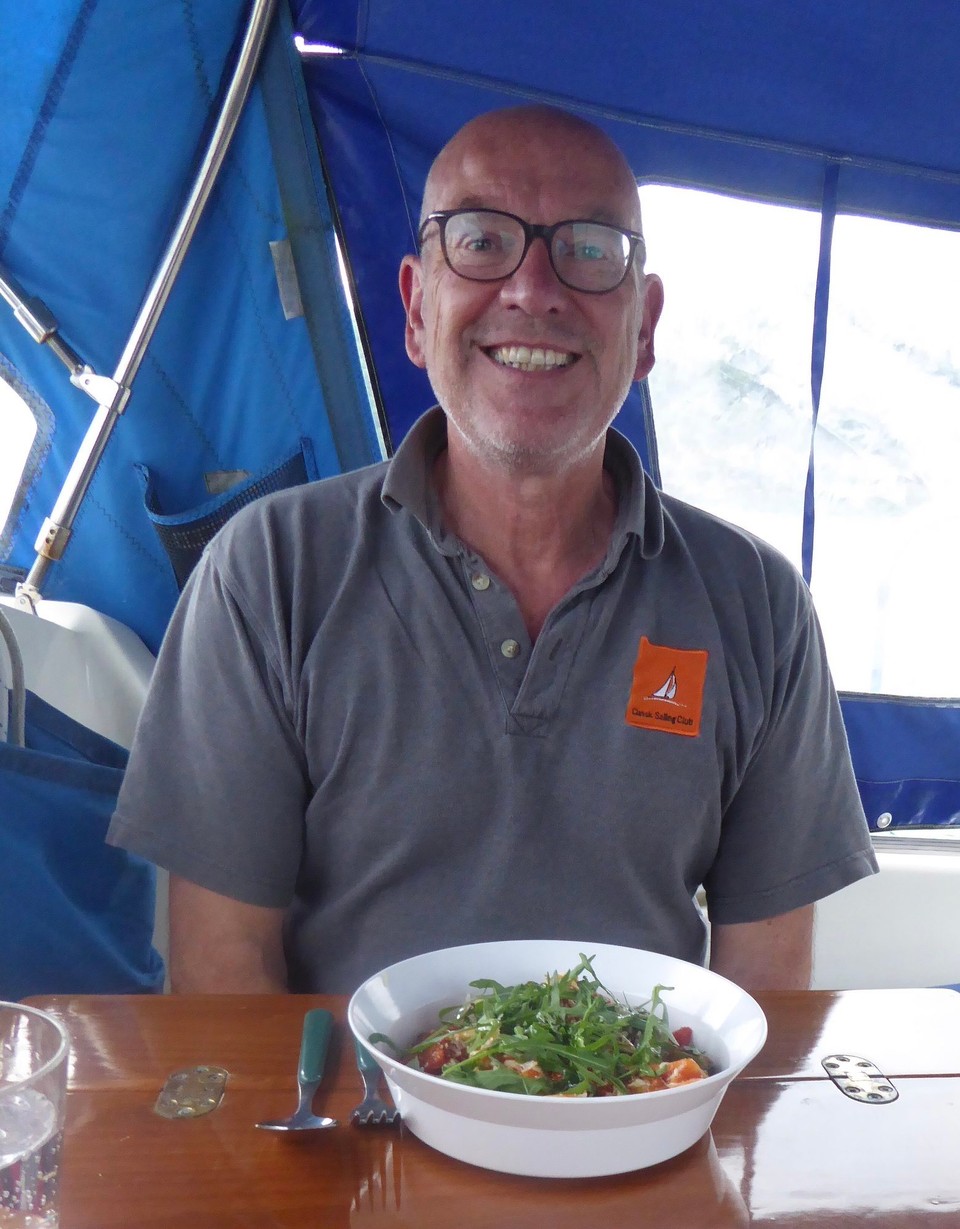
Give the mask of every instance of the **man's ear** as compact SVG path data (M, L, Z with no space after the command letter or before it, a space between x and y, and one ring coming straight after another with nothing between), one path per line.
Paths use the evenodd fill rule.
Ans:
M664 294L661 279L655 274L645 274L643 316L640 332L638 337L637 360L634 379L638 381L646 377L652 369L655 361L654 334L663 308Z
M422 368L426 366L423 343L424 329L422 314L423 282L423 270L419 258L411 255L406 255L403 259L399 272L399 288L406 316L405 337L405 345L408 356L415 365Z

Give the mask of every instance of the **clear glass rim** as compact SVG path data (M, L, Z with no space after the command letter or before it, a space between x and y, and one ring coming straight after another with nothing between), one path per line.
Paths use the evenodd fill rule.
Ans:
M59 1035L59 1043L55 1054L28 1076L9 1085L8 1089L35 1083L46 1076L68 1057L70 1045L70 1036L62 1022L47 1012L29 1005L10 1001L0 1000L0 1013L10 1010L32 1017L52 1026Z

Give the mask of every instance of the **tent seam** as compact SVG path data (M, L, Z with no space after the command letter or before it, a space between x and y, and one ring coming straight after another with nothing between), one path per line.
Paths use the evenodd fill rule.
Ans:
M9 197L0 222L0 253L4 252L12 225L35 167L47 128L58 107L91 18L99 0L84 0L71 27L34 124L13 180Z

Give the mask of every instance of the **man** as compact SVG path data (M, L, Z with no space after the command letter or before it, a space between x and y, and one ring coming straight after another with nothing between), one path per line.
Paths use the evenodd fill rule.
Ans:
M524 107L483 115L463 128L438 156L426 184L420 248L399 270L409 357L428 372L440 406L415 424L392 463L269 497L236 516L206 553L176 610L138 732L111 837L171 869L171 974L174 990L349 990L382 965L436 946L509 937L568 937L652 947L695 961L706 957L706 928L694 895L704 885L711 917L710 966L750 989L809 983L814 900L876 870L810 597L792 567L757 539L655 491L625 440L608 429L631 384L651 370L662 283L644 272L636 182L618 149L593 126L552 108Z

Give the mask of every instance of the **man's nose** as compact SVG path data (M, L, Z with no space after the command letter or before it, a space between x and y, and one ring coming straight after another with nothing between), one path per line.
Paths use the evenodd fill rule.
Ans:
M509 303L514 303L532 314L545 310L558 308L566 299L566 290L557 277L552 264L546 240L541 236L536 236L531 243L520 266L502 285L501 295Z

